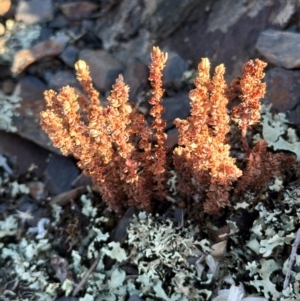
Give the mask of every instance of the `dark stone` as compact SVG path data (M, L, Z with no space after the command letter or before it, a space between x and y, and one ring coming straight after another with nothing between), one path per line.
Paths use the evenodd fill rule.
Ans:
M74 67L74 65L78 57L78 53L79 53L78 49L74 46L72 45L68 45L65 49L61 54L60 57L64 62L67 66L72 67Z
M136 103L137 101L137 97L140 92L142 92L147 85L148 81L148 67L143 64L140 60L136 59L134 59L132 63L127 66L124 73L124 80L127 85L129 85L130 89L129 94L129 101L132 102Z
M63 14L59 13L57 13L54 18L51 22L49 22L48 26L51 28L66 28L69 22Z
M287 113L288 119L289 121L294 123L300 125L300 70L288 70L278 67L274 67L266 72L265 81L267 85L266 95L264 101L266 103L272 103L272 112L282 112Z
M166 65L163 71L163 78L164 84L168 84L173 83L180 82L184 72L187 70L187 64L182 58L182 57L175 52L171 51L171 52L167 51L168 55L168 61L167 59Z
M118 76L120 74L123 72L123 68L121 64L116 60L108 53L102 50L82 50L79 55L79 59L84 60L90 68L91 75L94 83L97 88L103 91L110 91Z
M17 133L21 136L30 140L42 146L49 145L49 149L55 149L51 145L48 136L41 128L39 124L39 115L41 111L45 109L45 103L44 99L43 94L46 89L46 85L41 81L37 78L33 76L24 76L18 83L14 92L14 95L21 98L20 107L15 110L16 115L13 118L13 122L17 129ZM57 149L54 150L57 152Z
M147 5L147 1L143 4L137 0L125 0L121 1L119 5L115 5L110 11L100 17L97 21L95 27L95 33L103 42L104 49L109 50L115 47L119 47L120 42L127 42L138 35L138 31L142 28L143 19L144 17L143 5Z
M50 194L55 195L71 189L72 182L76 179L80 172L79 168L77 167L75 163L71 158L55 154L52 154L49 159L47 167L44 172L44 178L47 185L48 191L49 189Z
M299 102L298 100L298 104L294 109L287 113L287 119L291 122L295 123L299 128L300 126L300 107ZM299 101L299 98L298 99Z
M60 54L64 49L70 38L65 35L59 35L55 37L44 41L39 43L28 49L22 49L15 53L12 68L11 66L11 71L16 74L19 74L31 64L43 58L50 56L55 56Z
M164 118L167 122L166 129L167 130L174 126L173 122L176 118L185 119L189 116L190 110L190 100L188 94L188 92L182 92L177 94L173 97L165 97L163 100L163 106L165 107L165 111L163 114L163 120Z
M164 39L168 37L171 33L175 31L196 7L202 6L198 0L174 0L172 1L161 1L157 6L154 12L152 17L149 19L149 23L147 27L153 34L157 38ZM148 8L149 10L152 8Z
M299 56L300 48L300 34L298 33L287 32L277 31L269 29L262 32L259 36L257 42L256 47L260 53L264 56L267 61L279 67L283 67L287 69L298 68L300 65L300 60Z
M39 36L36 40L34 40L32 44L35 44L40 43L51 38L52 37L54 33L53 29L49 27L43 26L41 29Z
M36 166L31 173L36 177L44 180L47 189L52 196L62 192L70 190L73 182L81 172L72 158L50 153L50 152L34 143L17 135L0 131L0 153L6 155L17 169L14 168L16 177L21 176L26 174L31 166Z
M72 87L79 87L80 85L75 76L74 72L73 72L66 70L64 71L59 71L54 74L49 82L49 88L54 90L57 91L61 88L68 85Z
M47 87L44 82L43 82L38 78L34 76L28 75L21 77L17 85L13 94L15 96L19 97L26 102L26 101L30 101L38 99L43 99L43 94ZM32 112L28 113L26 111L26 114L32 114ZM23 114L22 113L21 110L19 113Z
M15 134L5 132L0 130L0 153L8 156L12 162L17 168L17 170L14 168L17 177L26 174L30 166L33 165L37 167L33 170L33 174L38 178L42 178L45 168L46 170L47 163L46 161L50 152L46 150L32 142L19 136Z
M18 3L15 19L16 18L17 21L22 21L27 24L42 23L49 21L53 19L53 5L52 0L42 0L44 1L36 0L32 0L28 1L22 0Z
M296 11L297 13L298 6L296 2L290 1L280 1L278 10L274 10L274 16L272 19L272 24L280 26L280 28L285 28L289 26L293 21Z
M215 1L206 0L199 2L186 19L176 31L158 45L164 49L171 49L179 54L185 61L189 60L194 68L196 68L202 57L208 57L212 64L212 68L224 62L226 69L225 75L227 80L231 80L237 76L241 75L243 66L250 58L257 57L258 53L255 47L256 42L260 32L266 28L271 26L272 11L277 10L279 1L275 1L269 6L264 2L259 3L255 1L246 6L239 1L232 0L224 6L224 1Z

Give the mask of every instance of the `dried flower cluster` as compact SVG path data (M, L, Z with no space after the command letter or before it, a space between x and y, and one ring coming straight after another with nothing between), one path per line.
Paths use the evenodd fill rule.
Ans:
M243 70L243 74L241 78L235 80L231 83L230 88L231 92L241 100L240 104L233 108L232 111L231 118L238 123L241 129L241 133L243 146L246 153L249 157L250 151L247 140L247 129L252 125L260 121L260 114L261 106L260 99L264 96L266 89L266 84L261 82L265 75L263 71L267 64L257 58L254 62L251 60L244 65Z
M163 91L161 77L166 57L158 48L154 48L152 56L152 63L150 67L150 78L153 88L153 96L151 100L152 108L151 113L155 118L152 125L155 130L154 134L147 125L143 115L138 113L127 103L129 87L124 84L123 77L119 76L108 98L108 106L104 108L100 105L99 94L93 87L88 66L82 61L78 61L75 66L78 80L81 84L86 95L76 93L74 89L68 86L61 89L58 94L51 90L45 92L47 110L41 113L41 124L50 137L56 147L60 148L64 155L72 154L79 160L78 164L95 182L102 194L103 198L111 208L117 211L121 209L123 205L130 204L151 211L150 203L153 196L163 197L165 188L166 152L164 145L166 137L164 132L165 123L162 119L163 108L161 104ZM156 145L151 144L152 139L156 141Z
M246 169L243 173L237 184L235 189L235 193L241 193L246 190L250 188L254 190L259 190L263 188L267 183L271 183L273 179L282 176L295 162L295 157L284 153L278 153L274 154L267 151L268 143L264 140L260 139L257 143L252 150L249 156Z
M167 193L166 185L168 173L171 169L164 144L166 137L164 130L166 122L162 119L163 107L161 103L164 90L162 88L162 73L167 57L159 48L154 47L152 52L149 79L152 86L152 97L149 102L152 106L150 113L154 118L152 128L148 126L143 116L127 103L129 87L125 85L121 74L117 79L108 98L108 104L105 108L100 105L99 93L94 89L88 67L84 61L78 61L75 66L77 77L84 90L84 94L79 94L69 86L62 88L59 93L50 90L45 92L47 110L41 113L41 125L48 134L56 147L60 148L64 155L72 154L79 160L78 164L99 188L103 198L111 208L117 211L129 204L151 211L151 201L155 199L164 199ZM190 195L197 194L203 195L205 212L212 214L219 214L221 209L229 204L229 193L234 182L240 177L239 187L249 187L253 171L260 168L260 174L269 173L269 168L261 171L262 166L268 166L277 160L272 154L265 156L266 148L262 145L251 155L246 139L247 128L252 124L259 121L260 99L265 94L265 84L261 83L265 63L258 60L249 62L244 66L243 75L239 80L235 80L229 87L225 84L224 75L225 69L223 65L216 67L214 75L210 79L210 64L207 58L203 58L198 67L199 73L195 81L195 88L190 92L191 106L191 116L185 120L174 120L180 134L178 144L173 153L173 164L178 177L178 189ZM229 115L227 111L228 100L237 97L242 101L232 112L232 118L240 123L243 146L252 164L241 178L242 172L236 165L235 160L229 154L230 147L226 136L229 132ZM260 166L253 164L258 153L263 162ZM264 165L265 160L270 163ZM248 172L252 167L252 173Z
M179 187L188 194L195 191L195 187L191 181L194 179L201 188L203 190L207 191L207 200L204 205L205 212L214 213L218 212L220 208L228 205L229 201L228 191L232 188L232 184L242 174L235 164L235 160L229 156L229 150L230 146L226 143L226 134L230 131L229 122L229 117L227 113L227 105L228 101L225 96L226 90L226 84L224 78L225 69L223 64L216 67L214 76L210 80L210 65L208 59L204 57L198 67L199 74L195 80L195 84L196 88L190 92L191 106L191 116L185 120L176 119L174 124L178 127L180 135L179 140L179 146L174 151L174 161L175 167L179 174L180 179L184 179L187 169L191 175Z

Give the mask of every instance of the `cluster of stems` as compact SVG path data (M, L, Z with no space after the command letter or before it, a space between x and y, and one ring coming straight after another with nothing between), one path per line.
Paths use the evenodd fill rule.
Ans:
M265 84L260 82L264 76L263 70L266 64L260 60L250 61L245 64L242 76L227 87L224 77L225 69L224 65L217 66L212 77L210 75L210 64L207 58L202 59L198 67L198 75L195 80L195 88L190 91L191 107L190 117L185 120L176 119L174 122L179 132L178 146L173 150L173 160L168 159L165 144L167 136L164 131L166 122L162 117L164 110L162 103L164 91L162 87L162 73L168 56L163 52L158 47L154 47L151 55L150 74L149 78L152 88L152 96L149 101L152 106L150 113L155 119L149 127L143 115L128 103L129 87L125 84L121 75L117 79L111 90L106 107L101 106L98 92L94 89L88 66L84 61L78 61L75 65L78 80L81 84L84 93L80 94L70 87L64 87L57 93L51 90L45 92L46 110L41 113L41 125L53 142L54 146L58 147L64 155L72 154L78 161L78 165L87 175L91 177L101 193L103 199L113 210L120 211L130 204L151 212L153 200L165 200L168 193L167 181L171 170L175 169L178 182L177 189L191 196L197 194L202 196L205 212L212 214L219 214L222 208L229 205L230 193L236 181L240 179L237 185L240 191L254 185L252 179L254 174L265 174L254 161L259 157L261 164L267 171L274 162L280 171L283 158L266 155L266 147L262 142L251 152L247 142L247 131L251 125L258 122L260 118L260 98L265 94ZM241 129L241 140L249 162L247 169L244 174L236 165L236 160L230 156L230 147L228 140L230 115L227 108L228 99L238 96L240 103L231 111L231 118L237 122ZM270 171L265 176L264 181L270 181Z

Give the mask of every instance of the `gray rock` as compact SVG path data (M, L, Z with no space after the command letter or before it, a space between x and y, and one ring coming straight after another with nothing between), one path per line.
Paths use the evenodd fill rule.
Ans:
M166 130L167 128L167 130L174 126L173 122L175 118L185 119L189 116L190 110L190 100L187 92L182 92L177 94L173 97L165 97L163 101L163 106L165 107L165 111L163 115L163 119L167 120Z
M267 61L279 67L283 67L287 69L298 68L300 65L300 59L299 55L300 49L300 34L297 33L277 31L269 29L262 32L259 36L256 46L257 50L265 57Z
M54 195L71 189L73 180L78 176L80 171L76 164L72 158L50 153L49 151L32 142L17 135L5 132L1 132L0 137L0 153L5 154L12 160L17 169L14 174L18 177L27 173L30 166L34 165L36 168L31 172L38 178L44 178L47 189L51 195Z
M119 4L109 8L109 10L97 19L94 32L103 43L103 49L112 51L117 59L126 64L133 57L140 59L143 63L148 64L149 60L149 56L153 43L153 39L164 39L180 26L180 25L199 2L196 0L152 1L124 0Z
M79 87L80 85L77 80L75 75L74 72L72 72L67 70L63 70L55 73L51 78L49 82L49 88L53 89L53 90L57 91L61 88L68 85L72 87Z
M140 1L136 0L125 0L120 2L120 4L115 6L115 8L110 10L109 12L100 17L97 21L96 28L95 32L99 38L103 41L103 45L104 49L109 50L119 45L119 41L127 41L134 36L136 36L139 30L141 29L143 21L143 5Z
M182 23L192 11L195 8L200 5L198 0L174 0L170 1L156 1L155 5L150 0L146 11L142 14L145 16L150 15L153 10L153 14L151 18L146 19L146 24L150 19L150 21L146 26L153 34L157 38L165 39L166 38L179 27Z
M71 189L72 182L76 179L80 172L79 168L75 164L71 158L56 154L52 154L49 158L47 167L44 172L45 183L47 183L47 188L51 195L57 195L63 192L67 191Z
M19 167L14 171L17 177L26 174L30 165L34 164L37 168L33 171L35 176L42 179L44 171L47 166L47 162L46 162L49 152L32 142L19 136L14 134L1 131L0 140L0 153L5 154L9 157L13 164L13 165ZM22 145L22 147L19 146Z
M118 76L120 74L123 72L123 68L121 64L116 60L108 53L102 50L82 50L79 54L79 59L84 60L90 68L91 75L94 83L97 88L103 91L110 91Z
M291 19L297 10L297 3L292 1L280 1L280 8L274 12L274 16L272 22L275 25L279 25L281 28L285 28L290 23Z
M125 43L119 43L118 47L114 49L114 57L122 63L122 64L127 65L132 64L135 59L137 59L147 66L148 66L151 61L150 56L152 49L152 42L153 44L151 33L145 29L141 29L138 36Z
M168 55L168 60L167 60L165 68L163 72L163 78L164 84L169 84L171 83L180 81L184 72L187 70L187 64L178 53L171 51L172 52L167 51Z
M21 136L42 146L48 146L48 149L55 150L58 154L60 152L55 148L51 144L47 134L42 130L39 124L39 115L41 111L45 109L45 103L43 94L47 87L43 82L36 77L32 76L23 76L18 83L13 94L13 95L22 99L20 107L16 109L15 115L13 118L13 122L17 129L17 133Z
M211 11L208 20L208 31L213 32L219 29L223 33L227 33L240 19L248 17L253 18L258 15L260 11L267 9L270 4L268 1L251 1L246 3L242 1L227 0L225 1L220 1L216 4L212 6L208 4L207 7L211 7Z
M43 23L46 22L51 21L53 18L53 5L52 0L42 0L44 1L37 0L33 0L29 1L21 0L18 4L15 17L17 21L22 21L27 24Z
M43 94L45 90L47 87L40 79L34 76L29 75L25 75L27 76L22 77L17 84L14 92L13 95L17 97L20 97L24 102L39 99L43 99Z
M64 49L70 38L65 35L59 35L52 38L39 43L28 49L23 49L15 53L14 58L13 64L11 68L11 71L16 74L20 73L31 64L45 57L50 56L55 56L60 54Z
M186 20L181 23L180 27L167 38L160 43L161 47L168 48L176 52L185 60L189 60L195 69L202 57L208 57L213 67L219 64L224 63L226 70L226 80L231 80L237 76L241 75L243 65L251 58L257 57L257 52L255 48L255 44L260 32L272 25L271 20L271 13L278 10L279 6L278 1L246 1L247 5L241 5L239 1L216 1L204 0L198 2L197 6L191 11Z
M60 57L64 62L67 66L72 67L74 67L74 65L78 57L78 53L79 53L78 49L74 46L72 45L68 45L65 49L61 54Z
M132 63L127 66L124 73L124 80L126 84L130 86L129 95L129 101L132 102L136 103L138 94L143 91L143 89L147 86L148 80L148 67L141 62L140 60L136 59L134 59Z
M60 13L56 13L52 21L50 22L49 22L48 26L51 28L66 28L69 22L66 18L65 16Z
M299 99L300 91L300 70L288 70L277 67L274 68L270 69L266 72L265 81L267 85L266 96L265 94L264 102L268 104L271 103L272 105L272 110L275 112L283 112L288 114L288 120L300 126L300 97Z

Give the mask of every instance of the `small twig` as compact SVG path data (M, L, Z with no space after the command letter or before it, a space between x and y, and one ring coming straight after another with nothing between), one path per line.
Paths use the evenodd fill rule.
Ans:
M72 294L72 295L74 298L81 289L87 281L89 277L94 270L98 264L99 261L101 257L101 254L100 251L98 256L90 268L86 273L82 279L74 290Z
M293 244L292 250L291 252L290 259L288 265L287 271L285 279L283 286L283 289L285 289L288 287L290 279L291 273L292 268L296 258L297 252L297 248L300 242L300 229L298 229L295 240Z

